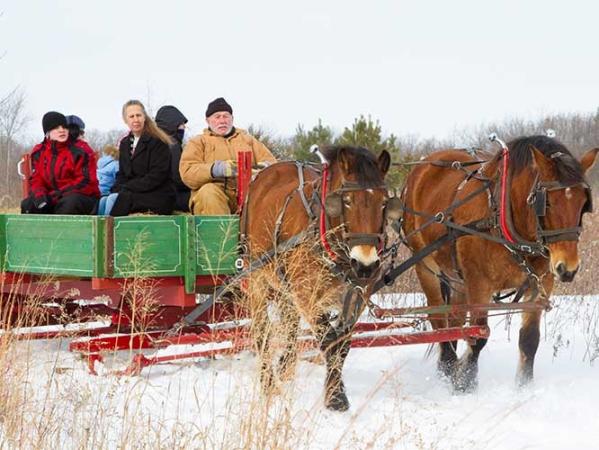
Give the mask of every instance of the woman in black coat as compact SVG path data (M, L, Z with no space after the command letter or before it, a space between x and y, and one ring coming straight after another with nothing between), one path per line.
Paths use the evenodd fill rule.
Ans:
M171 176L171 155L169 146L172 142L168 135L158 128L152 119L148 116L142 103L137 100L129 100L123 107L123 118L130 130L129 134L121 140L119 147L119 171L113 191L119 194L110 213L113 216L123 216L136 212L150 212L163 215L167 215L172 213L175 201L175 191Z

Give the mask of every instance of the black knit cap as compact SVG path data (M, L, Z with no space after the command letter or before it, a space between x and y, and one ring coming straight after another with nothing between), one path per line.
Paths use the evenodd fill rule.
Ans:
M210 102L206 111L206 118L210 117L213 113L225 111L233 114L232 107L228 104L224 98L220 97Z
M42 122L43 130L44 134L58 127L59 126L63 126L66 130L67 126L67 122L66 117L62 114L55 111L51 111L46 113L43 117Z

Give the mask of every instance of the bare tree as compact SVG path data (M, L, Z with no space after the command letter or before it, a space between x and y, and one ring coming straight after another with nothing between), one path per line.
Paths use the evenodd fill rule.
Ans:
M2 196L5 201L10 199L15 195L14 188L16 177L15 171L18 157L20 156L20 147L17 142L17 138L19 134L24 128L28 121L25 111L25 96L24 92L21 88L17 87L0 100L0 150L5 157L3 161L4 164L5 182L1 187Z
M113 145L118 147L120 139L127 133L124 129L114 129L106 131L96 129L92 129L85 132L85 139L89 144L96 152L101 153L105 145Z

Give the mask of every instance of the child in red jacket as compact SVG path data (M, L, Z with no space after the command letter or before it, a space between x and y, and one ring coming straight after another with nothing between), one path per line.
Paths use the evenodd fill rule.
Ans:
M35 146L31 153L32 157L33 172L30 178L30 196L21 202L21 213L70 214L91 214L95 208L97 200L100 195L96 171L96 155L85 141L81 140L73 141L69 139L69 132L65 115L52 111L45 114L42 121L45 138L43 142Z

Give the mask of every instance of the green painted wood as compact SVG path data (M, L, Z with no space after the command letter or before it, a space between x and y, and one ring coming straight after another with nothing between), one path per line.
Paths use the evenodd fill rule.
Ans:
M169 276L183 276L187 293L195 292L196 275L224 275L236 273L235 262L238 257L239 220L237 216L138 216L114 218L97 216L25 215L9 214L0 216L0 262L5 271L63 276L100 277Z
M198 275L215 275L232 274L236 272L235 266L235 262L239 256L238 251L239 227L239 217L235 215L228 216L195 216L196 242L196 271Z
M189 294L194 293L196 288L196 273L195 254L196 236L193 216L185 216L186 233L185 234L185 261L184 259L185 267L184 277L185 287L185 292Z
M184 263L187 250L185 245L186 233L186 228L185 216L134 216L114 218L113 239L113 255L114 277L157 276L183 276L185 268Z
M6 247L4 267L6 271L56 275L97 276L97 268L100 263L97 259L98 255L96 251L97 241L97 216L32 215L4 215L2 225Z
M103 278L107 276L105 263L107 256L107 217L103 216L98 216L96 220L93 223L93 231L94 235L93 246L93 251L95 256L94 261L95 265L94 270L94 276Z

